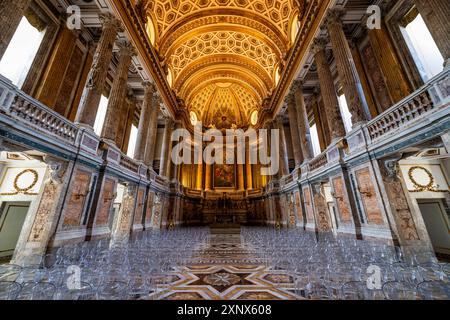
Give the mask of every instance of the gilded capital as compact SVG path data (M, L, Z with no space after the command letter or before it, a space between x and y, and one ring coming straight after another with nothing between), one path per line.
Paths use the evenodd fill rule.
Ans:
M311 52L315 55L320 52L325 50L326 46L328 42L326 38L324 37L319 37L315 39L314 38L313 44L311 48Z
M330 27L332 25L342 25L342 18L345 14L345 10L342 8L334 8L329 10L327 17L325 21L325 25L328 27Z
M116 29L118 32L122 32L124 28L123 27L122 23L118 18L117 20L116 16L108 12L104 13L100 13L99 15L99 18L102 24L103 28L111 27Z
M130 56L132 57L136 55L137 54L135 49L131 42L124 40L118 42L119 51L119 55L122 56Z
M293 81L292 88L292 90L294 93L298 91L299 90L303 90L304 81L300 79L296 79L298 80Z
M151 97L153 97L153 96L157 90L157 89L154 83L150 81L144 81L142 84L143 87L145 91L145 94L150 94Z

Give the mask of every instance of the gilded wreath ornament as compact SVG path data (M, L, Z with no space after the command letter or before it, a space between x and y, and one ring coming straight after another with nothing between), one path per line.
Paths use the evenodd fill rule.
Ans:
M408 172L408 176L410 180L413 184L415 188L416 189L410 192L427 192L425 191L434 192L446 192L449 190L438 190L435 185L435 180L433 175L427 168L420 166L415 166L410 168ZM421 171L425 172L429 180L428 184L424 184L419 182L414 178L414 174L417 170L421 170Z
M20 194L29 195L37 195L37 193L34 193L30 192L36 185L38 181L39 175L37 171L33 169L27 169L22 171L18 174L16 176L13 183L13 186L16 191L15 192L5 193L1 193L0 195L7 196L12 196ZM19 181L21 177L27 173L31 173L33 176L33 180L28 186L24 187L20 187L19 185Z

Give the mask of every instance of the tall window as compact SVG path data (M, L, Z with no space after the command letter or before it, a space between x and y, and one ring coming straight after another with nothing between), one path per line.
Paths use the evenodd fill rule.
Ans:
M318 156L321 152L321 150L319 138L318 133L317 126L315 123L314 125L310 127L311 142L312 144L313 149L314 157Z
M411 53L424 81L427 81L442 71L444 64L444 59L422 17L416 10L414 10L406 16L403 25L402 32Z
M134 125L133 124L131 130L130 134L130 138L127 152L127 156L131 158L133 158L134 157L137 139L138 132L138 128Z
M345 128L347 133L351 131L353 126L352 120L352 116L348 108L348 106L345 95L343 94L339 96L339 102L341 113L342 118L344 123Z
M97 135L100 136L102 132L106 115L108 104L108 100L109 99L102 95L101 100L98 109L96 118L94 126L94 130Z
M44 37L45 31L46 30L40 31L29 23L26 17L23 17L3 57L0 62L0 74L9 79L18 87L21 88L25 80Z

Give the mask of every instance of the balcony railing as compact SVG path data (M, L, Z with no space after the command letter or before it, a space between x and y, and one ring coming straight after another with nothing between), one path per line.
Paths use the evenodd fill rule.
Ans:
M134 173L139 173L139 164L132 159L124 155L122 155L120 161L120 166L124 167L126 169Z
M68 120L54 111L50 109L38 101L25 94L12 85L10 81L0 75L0 106L3 111L13 118L23 120L27 125L31 126L39 131L44 132L57 137L72 145L75 144L79 129L78 127Z
M64 145L71 146L75 146L79 143L93 153L97 152L99 138L93 133L88 133L67 119L35 99L25 94L11 83L12 82L0 75L0 111L9 118L20 122L47 137L62 141ZM128 157L114 148L109 150L108 161L118 164L123 168L141 177L147 176L147 169L138 162ZM158 177L150 176L150 180Z
M388 134L408 125L424 116L431 111L437 108L438 106L449 102L450 90L450 68L446 70L434 78L423 87L398 103L391 108L374 119L367 124L367 129L371 140L376 141Z
M325 152L316 157L310 161L309 167L311 171L314 171L323 167L327 165L328 164L327 153Z

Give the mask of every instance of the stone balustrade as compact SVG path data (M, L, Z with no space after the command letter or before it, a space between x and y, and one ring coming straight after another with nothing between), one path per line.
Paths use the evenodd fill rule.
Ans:
M139 172L140 164L134 160L129 157L125 155L121 155L120 164L120 166L134 173L139 174Z
M424 86L419 90L415 92L398 103L388 110L371 121L366 125L371 141L376 142L388 134L392 134L404 127L409 126L412 122L419 121L431 111L441 105L450 103L450 68L447 68L446 70L432 79Z
M26 122L26 124L40 131L59 138L70 144L75 144L77 136L79 132L79 128L65 118L36 100L25 94L12 85L9 81L3 77L0 77L0 106L5 113L16 119Z
M314 171L318 169L322 168L328 164L327 153L325 152L316 157L310 161L309 166L310 171Z
M101 139L94 132L78 126L40 102L24 93L11 83L11 81L0 75L0 114L4 114L6 122L13 121L19 121L25 128L30 127L38 132L37 136L50 143L53 139L58 140L60 145L71 147L72 149L80 147L80 150L86 151L95 156L99 157L98 150ZM114 146L107 147L107 162L117 165L129 172L138 179L146 178L151 181L157 181L159 185L168 185L167 181L152 173L148 174L148 168L141 163L127 156Z

